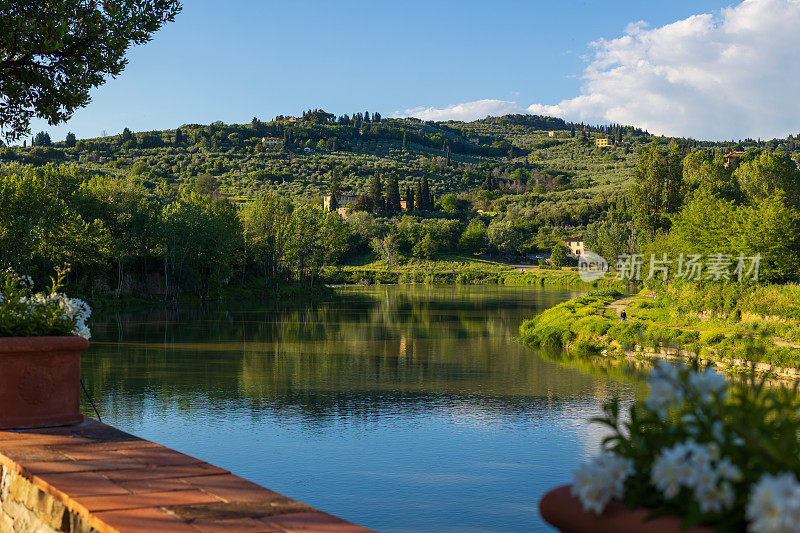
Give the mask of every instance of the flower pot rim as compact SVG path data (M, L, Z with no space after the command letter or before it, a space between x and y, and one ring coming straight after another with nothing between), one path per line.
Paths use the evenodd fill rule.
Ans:
M683 530L681 517L673 515L650 516L650 510L641 507L628 509L622 502L611 500L602 514L597 515L583 509L579 500L570 493L571 485L567 484L551 489L541 498L539 506L541 516L550 524L564 532L593 531L599 533L714 533L714 528L706 526L697 526Z
M76 335L71 336L44 336L22 337L0 337L0 354L7 353L16 353L27 352L36 353L56 351L83 351L87 349L90 344L88 340Z

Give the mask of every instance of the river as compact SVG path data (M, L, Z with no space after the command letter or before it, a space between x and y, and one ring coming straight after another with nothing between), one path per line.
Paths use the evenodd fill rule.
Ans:
M569 292L526 287L402 285L342 288L321 302L275 305L195 306L101 315L92 320L93 341L83 360L84 379L106 423L202 459L320 509L382 532L515 532L552 531L538 517L538 500L547 489L568 482L577 463L595 453L603 434L586 420L600 413L601 402L615 395L630 400L635 394L635 384L550 362L512 340L522 320L575 295Z

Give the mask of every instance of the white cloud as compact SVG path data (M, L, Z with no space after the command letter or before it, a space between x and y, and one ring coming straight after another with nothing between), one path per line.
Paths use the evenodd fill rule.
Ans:
M591 43L593 51L583 75L581 94L552 105L532 104L524 110L529 113L552 115L583 122L633 124L655 133L709 139L725 139L751 137L782 137L800 132L800 74L796 57L800 44L800 0L746 0L740 4L713 14L699 14L661 27L651 28L644 22L630 23L621 37ZM492 114L498 114L487 102L501 102L494 100L481 100L438 109L432 108L407 110L406 115L467 120L480 117L477 109L483 108ZM495 106L503 112L520 112L515 102L502 102L505 106Z
M407 116L415 117L425 120L443 121L450 120L458 120L469 121L484 118L489 115L496 116L512 113L521 113L525 111L518 106L516 102L492 99L484 99L475 101L450 105L444 108L422 107L407 109L403 112L397 111L392 114L396 117Z

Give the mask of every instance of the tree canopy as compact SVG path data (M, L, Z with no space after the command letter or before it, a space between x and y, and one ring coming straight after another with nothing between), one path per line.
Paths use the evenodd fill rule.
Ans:
M100 3L88 0L64 0L56 2L38 2L30 0L0 0L0 10L3 14L0 35L0 135L10 142L29 134L31 118L44 118L51 126L68 120L75 110L88 104L90 100L89 90L103 84L107 78L119 75L127 64L126 53L129 47L147 42L165 23L172 22L182 7L178 0L121 0Z

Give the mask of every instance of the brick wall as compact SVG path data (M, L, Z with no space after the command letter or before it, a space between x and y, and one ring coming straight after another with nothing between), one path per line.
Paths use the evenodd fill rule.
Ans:
M57 532L80 533L96 532L81 517L69 511L63 503L41 490L24 477L0 464L0 529L0 533L53 533Z

